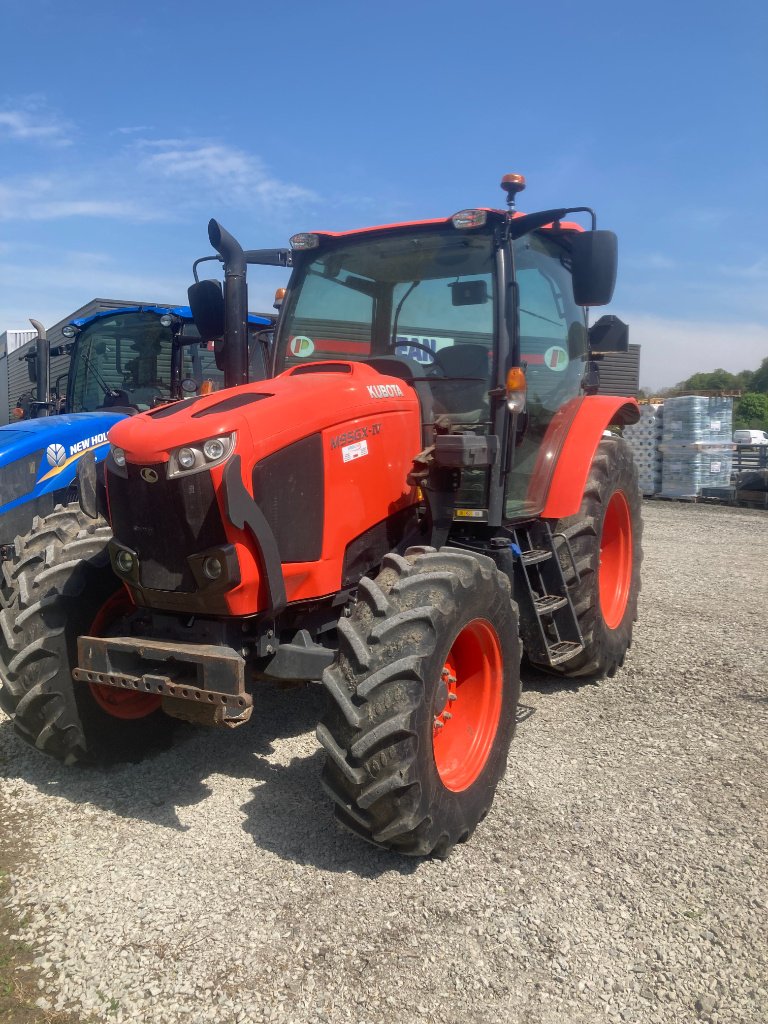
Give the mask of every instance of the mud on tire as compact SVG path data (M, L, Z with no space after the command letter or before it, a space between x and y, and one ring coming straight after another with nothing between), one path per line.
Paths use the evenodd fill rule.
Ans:
M327 754L322 780L341 824L368 841L404 854L445 856L456 843L466 840L489 810L498 783L505 770L509 746L513 736L520 684L517 608L511 601L509 583L490 559L447 548L439 550L411 549L405 556L388 555L376 580L361 580L353 614L339 623L339 656L322 677L331 704L316 733ZM469 694L481 676L486 680L475 693L496 701L491 714L480 713L475 722L460 718L463 685ZM463 728L461 735L453 734L454 750L469 749L470 762L451 768L440 744L449 728ZM437 732L436 717L444 721L445 733ZM446 688L451 678L456 689L452 698ZM457 709L455 717L444 709Z
M562 533L569 541L574 557L577 577L564 545L560 544L560 560L586 647L579 655L551 670L562 675L576 677L614 675L622 665L631 642L641 584L642 536L641 500L636 469L629 446L621 437L602 439L593 460L579 512L574 516L551 523L553 534ZM622 555L612 554L608 549L621 532L629 533L631 550ZM615 572L612 576L607 567L610 559Z
M70 669L76 662L76 637L87 633L100 608L119 586L110 566L107 548L112 533L105 520L90 520L74 504L58 509L45 519L36 519L30 533L16 540L14 557L0 565L0 706L12 720L16 732L25 742L66 763L136 760L148 750L167 745L173 721L160 712L136 721L116 719L101 710L85 684L73 682Z

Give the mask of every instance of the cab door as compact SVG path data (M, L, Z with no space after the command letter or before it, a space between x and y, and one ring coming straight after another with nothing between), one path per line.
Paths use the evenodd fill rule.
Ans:
M553 422L556 413L571 399L579 395L586 360L587 340L584 309L574 302L567 245L553 237L533 232L515 241L513 248L515 273L518 289L518 332L521 364L525 371L527 383L527 410L521 422L505 493L505 518L512 519L538 513L543 505L549 478L548 463L554 465L555 459L547 456L546 448L556 447L557 421Z

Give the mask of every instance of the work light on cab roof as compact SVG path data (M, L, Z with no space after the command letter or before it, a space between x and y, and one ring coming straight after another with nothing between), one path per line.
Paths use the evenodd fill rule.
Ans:
M479 209L466 209L454 214L451 219L454 226L458 229L470 229L484 226L487 221L487 210Z
M319 247L319 235L312 233L296 233L290 239L290 244L293 250L309 250Z

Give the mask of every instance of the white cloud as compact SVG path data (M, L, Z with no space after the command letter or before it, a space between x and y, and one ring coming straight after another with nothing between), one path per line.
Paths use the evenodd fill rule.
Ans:
M24 140L42 141L59 145L70 145L72 141L69 137L70 125L51 116L39 116L33 111L21 109L0 111L0 134L8 136L13 139Z
M768 256L763 256L746 266L722 265L718 268L721 273L729 277L742 281L748 281L768 282Z
M62 219L72 217L97 217L142 222L168 219L167 216L145 203L122 198L100 197L94 195L95 188L84 182L77 183L69 176L60 178L40 176L7 182L0 181L0 220L35 221Z
M632 314L621 315L630 325L630 342L641 345L640 375L642 384L657 388L671 386L684 380L696 372L722 368L734 374L745 369L756 369L768 354L768 325L752 322L725 322L685 320Z
M139 125L141 126L127 126L118 128L112 131L110 134L118 134L129 135L152 131L152 126Z
M676 268L677 264L674 260L662 253L656 252L629 257L623 260L623 265L628 268L639 270L655 270L668 271Z
M144 140L140 145L149 154L141 161L141 167L149 174L164 179L183 179L215 189L220 200L228 201L228 205L245 204L256 200L266 204L280 204L298 201L309 201L318 198L314 192L299 185L283 181L270 175L261 158L237 148L217 143L189 140L168 139L155 141Z

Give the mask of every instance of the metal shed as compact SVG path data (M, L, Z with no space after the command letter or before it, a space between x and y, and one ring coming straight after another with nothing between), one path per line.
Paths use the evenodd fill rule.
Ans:
M17 405L21 396L33 390L34 386L29 379L27 365L23 358L36 338L36 331L31 330L9 330L0 335L0 426L9 423L11 412ZM68 342L61 332L63 327L72 320L86 317L103 310L142 305L151 305L155 303L130 300L95 298L46 330L52 348ZM69 366L69 355L65 354L51 359L51 380L52 384L59 378L66 378Z

